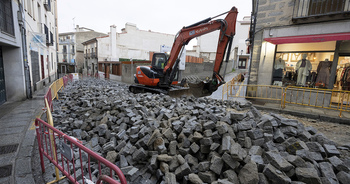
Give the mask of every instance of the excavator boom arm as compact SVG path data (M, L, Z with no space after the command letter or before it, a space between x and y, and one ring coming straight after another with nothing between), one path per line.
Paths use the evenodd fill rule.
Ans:
M217 30L221 30L220 33L216 55L215 63L214 65L213 76L215 76L219 73L220 69L225 53L226 48L229 42L235 34L236 20L238 12L234 6L227 14L224 20L214 20L210 22L211 18L205 19L205 20L187 27L181 29L172 47L167 65L164 68L163 72L165 76L169 76L169 74L175 64L183 46L188 44L191 39L204 35Z

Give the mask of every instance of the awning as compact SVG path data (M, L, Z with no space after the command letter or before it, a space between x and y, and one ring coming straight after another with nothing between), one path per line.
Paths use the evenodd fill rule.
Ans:
M263 39L268 42L272 43L276 45L279 44L298 43L303 43L322 42L330 41L345 40L350 40L350 33L333 33L331 34L327 34L309 35L295 36L285 37L281 37L267 38Z

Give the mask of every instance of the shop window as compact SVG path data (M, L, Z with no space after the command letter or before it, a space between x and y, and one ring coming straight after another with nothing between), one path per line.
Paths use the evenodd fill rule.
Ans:
M340 56L338 60L337 72L335 85L334 88L340 90L345 90L349 91L350 89L350 53L349 56Z
M273 79L272 83L275 85L286 86L299 86L308 87L327 88L331 77L330 75L333 62L334 52L277 52L273 67L273 73L272 77Z

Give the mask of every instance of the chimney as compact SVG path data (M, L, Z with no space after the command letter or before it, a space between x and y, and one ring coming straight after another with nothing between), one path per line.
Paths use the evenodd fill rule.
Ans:
M110 57L111 61L118 61L117 54L116 36L116 27L117 26L114 25L110 26L110 37L109 35L110 39Z

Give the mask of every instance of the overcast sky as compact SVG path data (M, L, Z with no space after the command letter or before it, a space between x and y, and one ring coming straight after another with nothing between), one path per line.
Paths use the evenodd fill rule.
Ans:
M140 30L150 30L156 32L166 33L175 35L183 26L189 25L209 17L213 17L224 12L229 11L231 7L236 6L239 12L238 15L238 20L242 20L244 16L250 16L252 0L178 0L174 1L160 0L122 0L124 1L116 0L58 0L58 25L59 33L74 31L74 25L78 25L81 27L86 27L99 32L107 33L110 29L110 25L117 25L117 32L118 32L125 27L125 23L129 22L137 25Z

